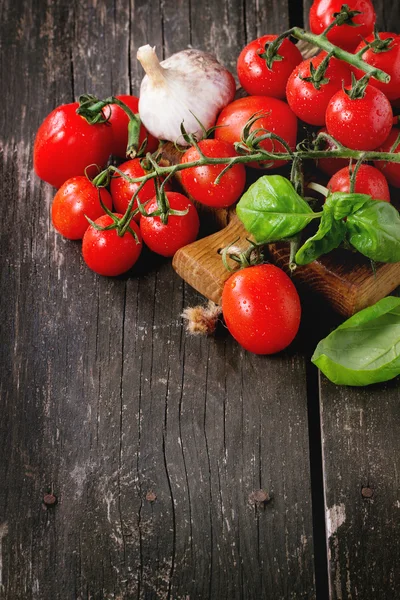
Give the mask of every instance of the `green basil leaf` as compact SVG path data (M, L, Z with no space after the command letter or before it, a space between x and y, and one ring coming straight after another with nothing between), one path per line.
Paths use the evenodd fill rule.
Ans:
M245 193L237 205L236 213L248 232L252 235L257 243L266 243L288 238L293 236L299 232L314 218L315 214L305 200L298 195L290 182L281 175L267 175L258 179Z
M346 230L345 223L341 220L334 220L333 211L328 204L324 204L322 217L317 231L315 235L306 240L304 244L300 247L296 254L295 259L296 264L301 265L306 265L317 259L321 255L325 254L338 247L345 237Z
M311 360L332 382L341 385L362 386L389 380L400 374L400 298L388 296L374 305L361 311L346 321L319 343Z
M325 205L331 208L333 212L333 216L335 220L341 220L358 210L368 202L371 198L369 195L354 193L334 192L327 197Z
M347 237L349 242L360 252L372 260L379 262L391 263L400 261L400 216L397 210L388 202L373 200L368 200L359 210L348 216L346 221Z

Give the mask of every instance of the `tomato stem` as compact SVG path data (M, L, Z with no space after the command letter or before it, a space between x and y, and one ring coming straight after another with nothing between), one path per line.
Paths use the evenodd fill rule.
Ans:
M108 121L109 117L104 115L103 110L106 106L114 104L120 107L127 115L129 119L128 128L128 141L126 155L133 159L142 150L143 144L139 149L139 138L141 121L139 115L134 113L125 103L114 96L111 96L103 100L99 100L94 95L86 94L79 97L79 106L76 112L87 120L89 124L104 123Z

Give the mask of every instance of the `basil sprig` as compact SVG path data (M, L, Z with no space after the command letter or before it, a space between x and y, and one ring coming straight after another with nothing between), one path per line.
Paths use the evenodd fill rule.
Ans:
M376 262L400 262L400 216L397 210L388 202L372 200L370 196L363 194L337 192L329 195L320 212L314 212L306 201L298 195L293 186L287 179L279 175L267 175L258 179L243 195L237 206L237 213L244 226L258 244L268 243L288 239L302 231L312 220L320 218L319 228L315 234L304 242L295 255L295 262L299 265L305 265L336 248L345 241L365 256Z
M348 319L318 344L311 360L331 381L339 385L362 386L389 380L400 375L400 298L390 296L381 300L376 304L361 311Z

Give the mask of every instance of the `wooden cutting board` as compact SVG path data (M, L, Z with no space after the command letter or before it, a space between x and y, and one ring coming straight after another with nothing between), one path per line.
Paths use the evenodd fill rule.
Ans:
M370 261L358 254L343 250L336 250L306 266L298 267L292 275L294 281L300 282L324 297L324 300L332 306L334 310L347 317L364 308L373 304L393 291L400 283L400 263L376 265L374 273ZM216 303L220 303L223 286L230 274L224 267L219 250L240 238L234 245L235 249L243 250L248 247L247 233L234 211L215 212L214 219L224 228L217 232L180 249L174 256L173 267L182 278L204 296ZM268 245L266 258L275 264L289 272L289 245L284 243ZM236 264L232 260L232 268Z

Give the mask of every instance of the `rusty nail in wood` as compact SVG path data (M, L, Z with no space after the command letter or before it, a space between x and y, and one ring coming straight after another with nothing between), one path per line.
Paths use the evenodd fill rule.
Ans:
M47 493L49 494L45 494L43 498L43 503L47 506L54 506L57 502L57 497L52 493Z
M372 488L368 487L363 487L361 490L362 497L368 499L373 497L374 491Z
M154 502L157 498L156 494L152 491L151 490L147 492L146 496L146 500L149 502Z
M254 504L259 505L261 505L267 503L270 499L269 493L262 489L258 489L260 490L253 491L249 496L249 501Z

